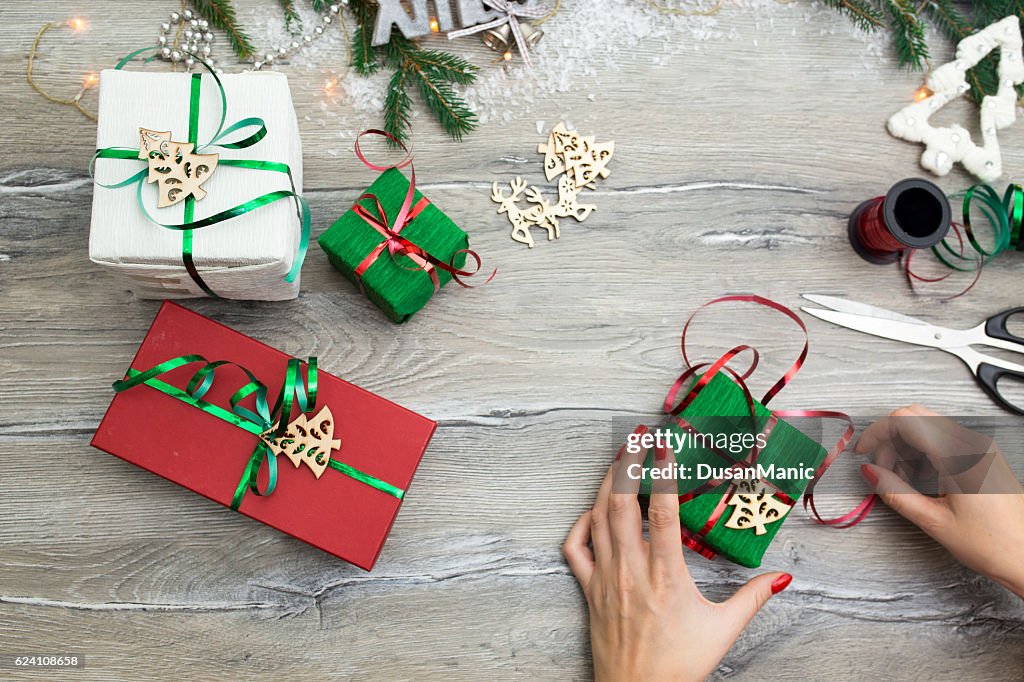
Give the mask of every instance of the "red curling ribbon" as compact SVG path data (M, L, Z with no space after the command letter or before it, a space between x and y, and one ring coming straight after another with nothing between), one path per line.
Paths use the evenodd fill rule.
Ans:
M803 347L796 359L779 380L768 389L761 401L765 405L792 380L805 363L809 350L808 332L805 324L795 312L784 305L757 295L732 295L714 299L699 307L686 321L681 337L681 350L687 369L672 386L664 402L664 410L675 424L685 429L696 431L680 414L710 382L717 373L725 370L742 390L747 401L752 419L758 423L754 399L745 381L757 367L760 356L756 348L748 345L735 346L712 363L691 363L686 348L686 336L694 317L705 308L722 302L747 302L769 308L786 316L800 328L804 335ZM823 518L816 508L813 497L813 488L839 455L847 448L854 434L854 426L849 416L841 412L825 410L772 410L762 432L769 435L780 417L808 417L843 420L846 425L844 432L819 465L803 497L805 509L816 523L842 528L854 526L865 518L874 506L877 496L872 492L850 511L836 518ZM727 507L727 501L737 487L731 478L706 482L694 490L678 497L681 504L728 482L728 487L702 528L697 532L683 527L681 541L685 546L710 559L717 554L703 539L717 524ZM741 460L716 448L711 450L731 464L729 468L749 468L755 466L760 452L755 442L748 455ZM751 365L741 374L726 365L746 350L752 353ZM774 489L773 496L791 508L796 501L769 481L761 481L765 486ZM676 405L676 400L683 387L705 367L705 373L691 385L687 393Z
M412 151L393 135L378 129L368 129L357 135L354 146L355 154L369 169L379 172L410 167L410 178L407 192L392 225L378 197L370 193L362 193L353 206L354 212L384 237L384 241L372 250L354 271L361 288L362 275L367 271L386 249L393 260L397 256L408 256L416 266L409 270L422 270L429 276L436 292L441 287L436 269L447 271L457 283L466 288L474 288L459 277L472 277L482 269L482 261L475 251L468 249L456 251L448 263L439 260L417 245L401 236L401 231L419 215L430 203L424 196L413 206L416 189L416 178ZM383 166L370 162L360 148L360 138L370 134L385 137L405 151L405 157L395 165ZM475 270L461 270L454 265L455 258L463 253L475 260ZM365 207L362 201L372 201L375 213ZM496 268L484 283L489 283L497 273Z

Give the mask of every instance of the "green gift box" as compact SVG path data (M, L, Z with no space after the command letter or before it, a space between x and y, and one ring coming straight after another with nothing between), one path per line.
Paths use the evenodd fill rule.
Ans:
M696 395L677 417L671 418L658 428L663 433L677 434L668 452L674 451L679 473L675 476L681 498L680 513L684 544L707 557L720 555L738 564L753 568L760 566L763 556L791 509L804 492L827 455L826 449L792 425L776 417L761 403L754 401L755 423L750 404L742 389L725 374L718 372ZM650 468L664 467L664 462L655 462L653 447L644 461L640 493L649 495L651 490ZM751 445L761 446L755 462L766 470L762 477L757 467L748 467ZM741 476L712 485L723 476L714 475L730 467Z
M352 207L318 238L318 242L334 267L359 286L370 299L393 321L401 323L425 306L435 292L435 285L430 275L407 255L392 255L386 247L360 276L357 271L371 253L380 247L387 238ZM462 269L467 255L459 252L468 248L468 235L431 202L426 202L412 220L400 227L393 223L409 190L409 181L399 169L392 168L383 172L364 194L375 196L386 215L380 217L393 230L440 262ZM441 268L435 268L439 288L452 280L452 275ZM360 203L368 213L377 214L375 202L364 198ZM412 203L415 208L424 197L416 190Z

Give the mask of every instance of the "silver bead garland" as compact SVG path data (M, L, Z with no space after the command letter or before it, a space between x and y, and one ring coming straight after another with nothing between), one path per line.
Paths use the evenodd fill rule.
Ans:
M218 74L224 73L212 57L214 37L207 20L199 18L192 10L187 9L183 12L171 11L168 21L161 23L157 56L162 60L177 64L181 64L188 70L193 70L200 59L207 64ZM315 40L325 34L325 29L335 22L335 17L349 4L349 0L340 0L339 4L330 4L328 12L322 15L311 33L292 40L287 44L273 48L261 57L249 56L250 68L244 71L258 71L278 61L284 60L313 44ZM177 32L179 25L183 28L181 35L183 41L177 46L173 45L174 38L167 35L173 31Z

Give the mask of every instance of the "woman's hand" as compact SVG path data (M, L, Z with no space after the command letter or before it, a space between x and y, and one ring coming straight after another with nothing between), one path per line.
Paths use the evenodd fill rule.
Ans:
M644 454L630 455L623 452L603 480L593 509L584 514L573 527L562 550L580 584L589 605L591 640L596 680L704 680L716 667L742 631L772 595L788 587L793 576L781 572L760 575L744 585L725 603L711 603L700 594L685 565L681 541L677 484L674 480L657 483L648 508L649 542L644 541L640 509L637 499L639 480L632 481L624 474L629 464L643 461Z
M994 441L920 406L910 406L896 411L867 428L855 446L856 452L873 452L875 464L861 466L863 476L887 504L944 546L966 566L989 577L1024 599L1024 492L1003 455ZM923 454L938 474L940 498L923 495L892 470L908 447Z

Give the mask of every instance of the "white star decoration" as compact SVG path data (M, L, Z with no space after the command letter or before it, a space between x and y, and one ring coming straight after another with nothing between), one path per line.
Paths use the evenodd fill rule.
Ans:
M995 180L1003 173L997 131L1011 125L1016 119L1016 86L1024 82L1024 60L1022 56L1022 38L1018 17L1014 15L1000 20L982 30L963 39L957 46L955 60L933 70L925 83L933 94L900 110L888 120L888 130L895 137L913 142L924 142L926 147L921 157L921 166L940 176L946 175L958 160L968 172L987 182ZM965 73L998 47L1000 58L997 70L999 81L997 94L983 97L980 115L983 146L976 145L966 129L956 124L941 128L930 126L929 117L949 102L962 96L970 90Z

